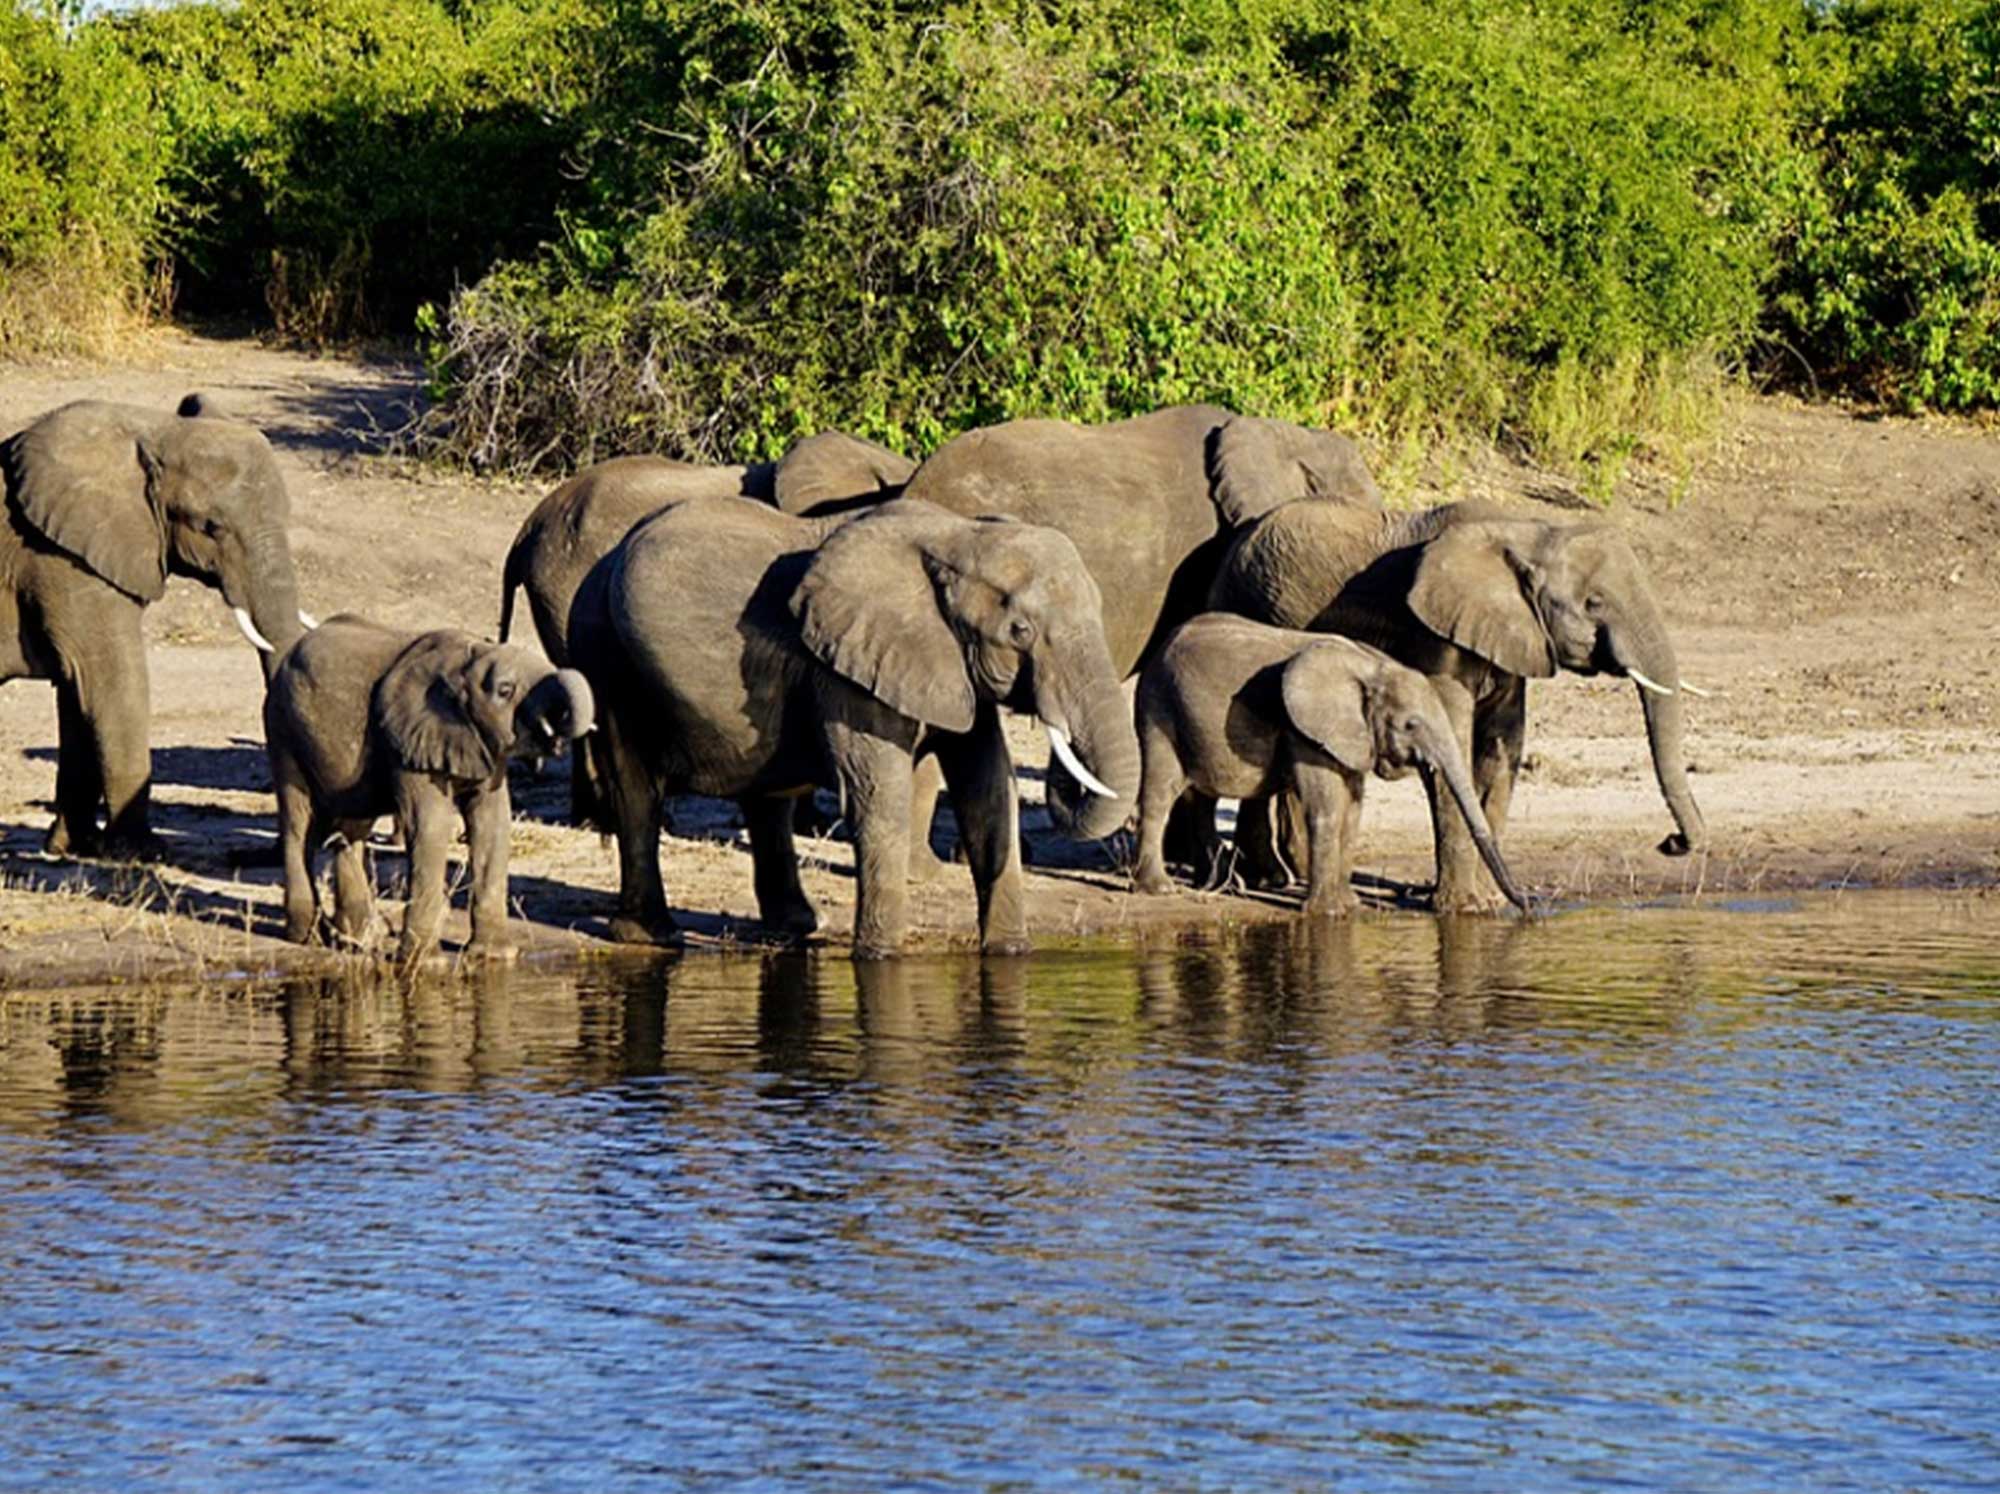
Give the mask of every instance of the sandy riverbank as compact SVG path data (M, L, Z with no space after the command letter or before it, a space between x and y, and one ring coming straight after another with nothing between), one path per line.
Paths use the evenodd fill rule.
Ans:
M1641 469L1620 485L1612 512L1651 567L1689 678L1714 692L1690 710L1694 782L1716 845L1707 858L1668 860L1651 849L1670 826L1653 784L1632 687L1564 677L1530 691L1530 770L1516 795L1507 853L1522 879L1555 900L1731 894L1833 885L1926 886L2000 882L2000 567L2000 436L1962 423L1875 418L1783 400L1743 398L1687 482ZM125 868L52 861L39 852L54 778L55 696L39 681L0 687L0 987L190 971L262 970L332 959L279 942L272 808L260 736L261 675L214 594L182 581L151 612L156 824L173 855L162 867ZM0 367L0 431L72 398L98 397L169 406L190 388L209 390L272 437L293 495L293 542L306 606L323 614L352 609L397 625L495 628L500 558L540 488L440 478L373 455L372 432L401 421L409 370L166 332L138 344L121 364ZM603 938L616 864L596 837L558 823L567 792L559 765L538 782L519 781L512 867L521 941L537 952L622 958ZM1043 942L1290 916L1286 899L1211 895L1135 898L1104 851L1034 839L1033 925ZM705 832L666 847L670 895L702 948L757 939L747 851L713 810L682 817ZM1414 782L1373 787L1358 865L1386 885L1427 880L1430 834ZM1589 510L1571 485L1488 453L1442 462L1412 502L1484 496L1557 513ZM918 943L971 942L970 881L957 869L912 899ZM848 846L809 844L807 884L835 948L852 920ZM378 870L386 890L401 877L401 857L385 852ZM1037 772L1045 750L1024 732L1021 761Z

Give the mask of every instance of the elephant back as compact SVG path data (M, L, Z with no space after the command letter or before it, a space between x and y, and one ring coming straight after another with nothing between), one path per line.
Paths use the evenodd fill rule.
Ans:
M272 673L265 700L266 738L274 751L284 750L297 762L314 788L335 796L353 792L367 778L371 748L370 701L377 682L416 637L414 633L389 628L353 614L339 614L304 634L281 656Z
M796 443L776 466L772 481L771 501L783 512L796 515L825 515L876 504L899 495L918 465L890 448L837 431L824 431Z

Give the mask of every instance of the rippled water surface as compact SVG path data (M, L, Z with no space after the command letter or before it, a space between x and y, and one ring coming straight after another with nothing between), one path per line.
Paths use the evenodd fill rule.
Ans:
M0 1487L248 1489L1066 1488L1994 1488L2000 1465L2000 899L1896 895L1709 909L1574 912L1530 925L1393 918L1342 928L1264 930L1215 944L866 967L786 955L554 980L525 970L399 992L312 981L265 989L0 995Z

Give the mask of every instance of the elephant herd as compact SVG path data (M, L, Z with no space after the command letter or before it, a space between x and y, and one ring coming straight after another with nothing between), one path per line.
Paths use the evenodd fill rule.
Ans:
M659 856L668 795L733 798L749 831L759 916L772 930L803 935L818 924L800 881L792 811L816 786L838 790L856 847L855 953L887 956L904 942L912 861L925 861L936 795L949 794L976 893L983 948L1016 951L1028 943L1015 779L1001 713L1030 715L1049 736L1048 811L1069 835L1103 839L1136 820L1138 891L1167 889L1167 818L1178 811L1198 874L1214 872L1216 798L1239 797L1240 864L1265 883L1306 871L1308 913L1343 911L1365 775L1421 771L1432 801L1441 910L1523 901L1498 848L1523 747L1526 681L1561 671L1623 675L1638 685L1657 777L1676 827L1662 852L1700 850L1706 833L1686 780L1678 666L1642 567L1603 522L1556 523L1473 502L1388 513L1359 453L1343 436L1197 404L1094 427L1024 419L959 435L920 463L835 431L800 441L779 462L727 468L628 456L577 473L530 512L504 562L498 644L449 630L407 635L346 615L319 625L298 610L283 484L264 436L192 395L171 415L91 401L63 406L0 444L9 523L0 534L0 678L45 678L57 685L59 743L52 853L149 855L147 679L139 616L175 573L217 588L264 659L266 735L277 799L288 937L359 939L372 901L363 848L374 821L393 814L412 858L402 956L435 949L456 824L466 827L474 952L506 950L508 762L575 744L572 812L617 838L616 939L678 943ZM334 909L317 908L314 853L334 846ZM547 661L508 642L521 594Z

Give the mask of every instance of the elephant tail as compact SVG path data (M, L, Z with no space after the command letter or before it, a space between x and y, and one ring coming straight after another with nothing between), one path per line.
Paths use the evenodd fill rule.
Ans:
M517 544L509 549L503 570L502 599L498 630L498 642L505 643L509 641L514 613L516 594L524 579L521 574L523 547Z

